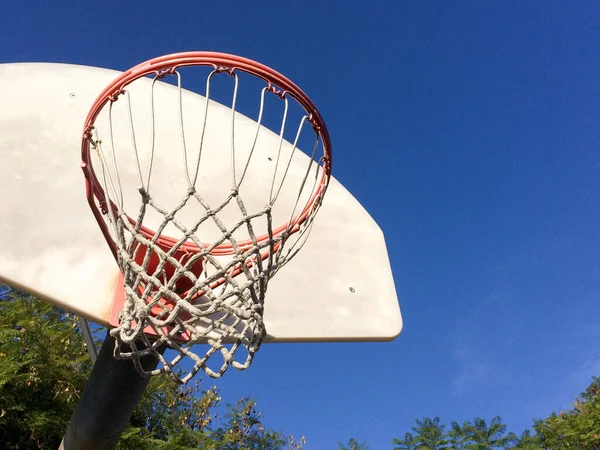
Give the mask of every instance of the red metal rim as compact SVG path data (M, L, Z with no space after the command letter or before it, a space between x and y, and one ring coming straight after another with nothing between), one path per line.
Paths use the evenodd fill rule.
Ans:
M293 233L299 230L301 224L306 221L315 208L321 201L330 179L332 155L330 137L324 121L316 107L305 93L294 83L285 76L265 65L243 57L224 53L212 52L183 52L158 57L139 64L120 75L102 91L95 101L89 112L85 122L82 139L82 167L86 181L87 198L102 231L116 258L116 246L111 237L106 223L98 206L110 203L110 207L117 208L107 197L94 171L90 155L90 135L97 117L104 106L110 101L114 101L127 85L138 79L151 74L160 75L168 73L185 66L211 66L218 70L241 71L254 75L266 81L270 90L281 96L288 95L295 99L308 113L309 121L320 137L323 145L323 173L316 190L301 212L287 222L274 229L271 235L275 238L286 232ZM236 253L231 243L221 243L211 250L212 255L228 255ZM173 247L179 240L167 236L160 236L156 242L162 246ZM201 249L194 243L187 242L181 245L180 250L187 252L197 252ZM139 230L149 239L154 238L155 232L143 226ZM255 244L250 240L236 243L243 250L250 248ZM268 233L257 237L257 242L264 242L271 238ZM129 217L130 223L135 224L133 219ZM206 248L213 244L204 244Z

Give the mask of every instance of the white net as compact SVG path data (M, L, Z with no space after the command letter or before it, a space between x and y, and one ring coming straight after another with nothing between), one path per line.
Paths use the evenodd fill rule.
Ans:
M107 102L88 134L97 177L105 196L99 203L123 277L124 301L118 324L111 332L117 342L115 356L133 360L141 374L152 375L166 372L180 382L187 383L200 369L212 377L219 377L231 366L237 369L248 368L267 333L264 322L265 296L269 280L299 251L309 234L313 220L321 204L328 178L324 173L324 144L304 108L294 121L290 97L261 80L258 113L251 119L238 112L240 75L233 70L211 69L206 77L204 96L183 90L181 70L174 70L139 79L123 88ZM229 79L231 103L227 108L211 99L215 76ZM140 363L140 358L151 354L161 362L156 370L145 372ZM271 131L266 123L278 123L278 132ZM300 145L309 146L307 155L299 150ZM160 82L166 76L172 83Z

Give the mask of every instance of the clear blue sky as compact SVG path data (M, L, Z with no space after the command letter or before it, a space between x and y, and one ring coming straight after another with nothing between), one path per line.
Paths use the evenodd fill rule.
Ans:
M221 50L257 59L292 77L314 100L326 119L334 143L334 174L362 203L385 231L405 324L404 332L391 344L265 345L249 372L230 371L219 385L227 402L247 393L257 397L267 425L307 437L310 449L329 449L351 436L370 442L372 450L388 448L391 439L408 431L415 418L438 415L446 422L498 415L518 434L535 418L564 407L600 372L600 263L600 124L600 5L596 2L519 1L473 2L328 1L229 2L79 2L13 1L0 4L0 62L49 61L124 69L151 57L182 50Z

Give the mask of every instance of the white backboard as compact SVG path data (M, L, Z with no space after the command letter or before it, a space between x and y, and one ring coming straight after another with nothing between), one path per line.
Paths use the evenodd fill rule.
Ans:
M82 129L88 110L97 96L119 73L111 70L65 64L20 63L0 65L0 203L2 210L0 224L0 281L33 294L103 325L108 322L118 275L118 268L91 212L85 196L80 151ZM382 231L368 213L340 183L333 178L308 240L301 252L270 281L265 302L266 341L382 341L394 339L401 331L402 321L395 287ZM158 166L167 174L175 173L167 154ZM186 103L202 105L203 97L186 91ZM253 184L258 199L262 194L261 178L257 177ZM208 181L217 187L222 175L216 170ZM334 136L334 176L336 158L343 158L343 149L336 149ZM294 162L291 171L303 171L302 158ZM161 110L161 120L166 120L176 112ZM228 112L225 106L215 105L216 111ZM242 125L250 119L241 116ZM265 153L263 161L271 157Z

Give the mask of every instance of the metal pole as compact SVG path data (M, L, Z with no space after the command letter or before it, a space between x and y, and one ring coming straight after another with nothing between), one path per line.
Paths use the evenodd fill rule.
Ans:
M95 364L97 357L97 351L89 326L88 321L82 316L78 316L81 331L83 335L92 363Z
M123 431L127 424L149 381L137 372L132 361L128 360L118 360L113 357L115 340L107 333L79 403L72 417L59 450L114 450ZM158 364L158 359L151 357L141 358L141 363L145 370L153 370Z

